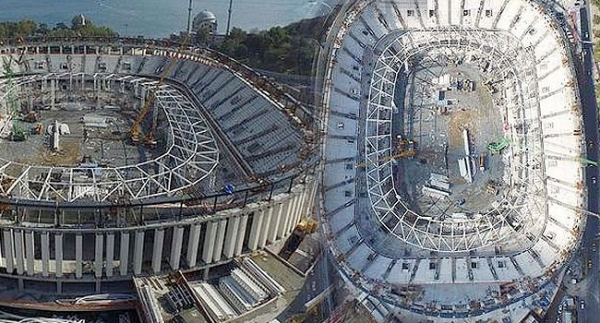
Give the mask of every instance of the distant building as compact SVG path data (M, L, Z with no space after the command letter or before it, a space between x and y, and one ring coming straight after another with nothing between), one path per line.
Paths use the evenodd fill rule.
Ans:
M79 15L73 17L72 22L71 20L72 26L72 28L75 29L80 28L86 26L87 23L88 25L88 20L83 14L79 14Z
M207 10L203 10L195 16L192 26L192 31L199 34L203 31L207 31L211 35L215 35L217 31L217 20L215 15Z

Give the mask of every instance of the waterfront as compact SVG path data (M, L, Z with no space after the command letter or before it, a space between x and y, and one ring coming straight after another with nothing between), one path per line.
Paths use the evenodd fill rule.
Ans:
M30 19L40 23L45 23L51 28L61 21L69 25L71 18L75 15L81 13L88 17L97 25L103 25L111 28L122 35L134 36L141 35L148 37L165 37L172 33L186 29L189 0L164 1L158 0L131 0L127 1L113 0L55 0L51 1L27 0L1 0L3 10L0 11L0 21L15 21L23 19ZM285 25L298 20L328 13L331 7L338 0L234 0L231 26L247 30L266 29L272 26ZM193 15L205 9L214 13L218 20L218 32L225 33L229 1L223 0L207 0L201 1L195 0L193 6Z

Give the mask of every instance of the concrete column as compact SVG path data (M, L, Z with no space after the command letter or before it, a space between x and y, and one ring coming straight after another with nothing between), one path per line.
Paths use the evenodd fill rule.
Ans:
M14 270L14 262L13 237L12 232L9 228L9 230L4 230L3 233L3 237L5 253L6 261L6 269L8 274L12 274Z
M104 249L103 251L104 243L104 235L101 233L97 233L95 237L95 259L94 263L95 277L97 278L101 278L102 276L103 264L103 257Z
M190 227L190 232L188 241L187 258L188 265L190 268L196 266L197 257L199 241L200 231L200 224L192 224Z
M75 238L76 256L76 278L81 278L82 276L82 269L83 261L82 257L83 249L82 235L80 234L76 234Z
M215 222L208 222L207 224L206 235L204 241L203 251L202 258L205 263L212 263L212 260L217 230L218 224Z
M259 211L255 211L252 223L252 225L248 242L248 247L251 251L255 251L258 247L258 243L262 227L264 215L264 210L257 210Z
M164 229L156 229L153 244L152 267L154 273L159 273L161 270L162 255L164 238Z
M234 253L237 240L240 221L240 217L235 217L233 218L229 218L229 222L227 228L223 252L226 258L232 258Z
M55 108L56 96L56 80L53 79L49 82L51 83L51 87L50 92L51 90L50 97L51 100L50 105L53 110Z
M24 271L24 265L23 258L24 254L23 245L23 231L19 230L14 230L14 239L15 255L17 274L22 275L23 275Z
M49 257L50 253L49 246L49 234L48 232L44 232L42 233L41 234L41 246L42 268L42 276L44 277L48 277L49 273Z
M34 232L25 232L25 247L26 263L26 267L27 275L31 276L34 275L35 271L34 266L35 259L34 246Z
M0 266L5 266L5 261L3 261L3 256L1 251L1 247L0 249ZM2 244L2 233L0 230L0 247Z
M290 203L290 207L287 214L286 221L285 236L289 235L293 230L293 221L297 207L298 203L298 199L297 196L293 196L291 199Z
M262 249L266 246L267 237L269 230L269 226L271 225L271 221L273 212L273 208L271 207L264 211L264 216L262 226L258 240L258 247Z
M223 249L223 245L226 231L227 223L227 219L225 219L218 222L218 227L215 246L214 248L213 259L215 262L220 260Z
M307 199L307 195L308 193L307 191L303 191L299 196L299 201L297 207L296 212L293 223L292 223L294 227L298 224L304 215L305 203Z
M63 235L61 234L56 234L54 235L55 241L55 271L56 277L62 277L63 272L62 267L63 253Z
M280 239L286 236L286 225L288 217L288 213L290 209L290 205L291 201L290 199L286 199L281 205L281 210L280 212L281 214L277 231L277 239Z
M178 270L180 265L180 261L182 245L184 232L184 227L175 227L173 230L172 242L171 247L171 252L169 260L172 270Z
M134 275L141 275L143 257L144 239L144 231L137 231L135 234L134 258L133 261L133 269Z
M277 234L280 224L281 217L282 215L283 206L280 202L274 206L273 215L271 222L272 222L269 228L269 231L267 237L267 241L272 242L276 241L277 239Z
M120 260L119 271L120 275L123 276L127 275L128 270L129 250L129 233L127 232L122 232L120 236L120 251L119 262Z
M245 239L245 235L247 224L248 219L248 215L244 213L244 215L240 217L240 222L237 237L236 248L235 246L234 256L239 256L242 252L243 247L243 243Z
M106 266L105 270L107 278L108 277L112 277L113 275L114 261L114 244L115 238L114 233L110 232L111 233L107 233L106 240Z

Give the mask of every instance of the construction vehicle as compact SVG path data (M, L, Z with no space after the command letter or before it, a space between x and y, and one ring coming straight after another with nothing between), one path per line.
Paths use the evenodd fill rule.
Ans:
M481 172L485 171L485 163L486 155L482 153L482 154L479 155L479 166Z
M296 226L296 230L303 232L307 234L311 234L317 231L317 222L311 219L304 219L306 220L301 220L299 224Z
M186 46L186 44L190 36L186 34L185 38L181 43L176 52L171 58L166 67L162 71L159 78L159 81L155 84L154 89L149 92L144 104L140 110L133 123L130 132L130 136L132 144L139 144L140 140L140 132L141 124L145 117L148 113L156 97L156 95L160 87L164 82L169 73L181 55ZM145 137L145 144L148 146L155 146L157 143L154 136L155 125L152 125L150 132Z
M509 138L505 138L501 140L501 141L493 143L488 144L487 148L490 152L492 155L500 153L501 151L509 145L510 141L510 139Z
M32 129L32 134L37 135L41 134L43 131L43 124L38 122Z
M406 157L411 158L415 156L416 154L415 142L413 140L409 139L402 138L402 136L398 134L397 139L397 144L396 149L398 157Z
M498 189L496 184L493 180L489 180L487 183L486 188L486 192L491 195L497 195L498 193Z
M37 113L34 111L30 111L24 116L23 121L30 123L34 123L39 121L40 119L39 113Z

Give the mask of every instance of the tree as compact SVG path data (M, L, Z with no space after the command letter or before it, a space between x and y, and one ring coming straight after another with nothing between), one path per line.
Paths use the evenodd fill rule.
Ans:
M50 30L47 24L43 23L41 23L38 27L36 33L44 35L47 35L50 31Z
M195 41L196 43L201 45L204 46L208 45L211 40L211 35L208 29L206 28L200 28L197 32L195 36Z
M61 22L59 23L57 23L55 28L53 29L56 30L62 30L69 29L67 25L65 23Z

